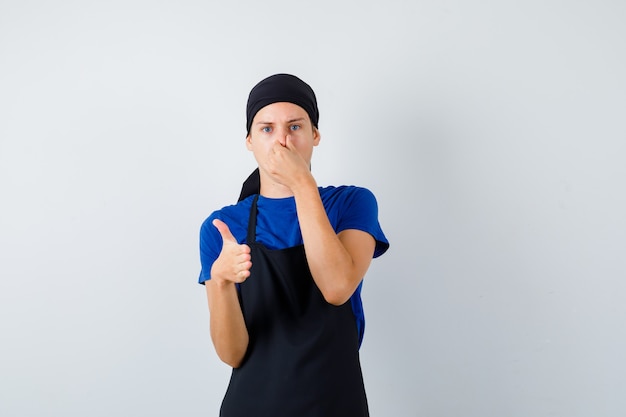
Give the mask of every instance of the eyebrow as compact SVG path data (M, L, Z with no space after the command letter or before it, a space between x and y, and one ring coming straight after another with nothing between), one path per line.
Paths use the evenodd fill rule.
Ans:
M297 122L304 121L307 119L303 117L298 117L300 118L291 119L286 122L288 123L292 123ZM274 124L274 122L260 121L259 121L254 124L256 125L270 125Z

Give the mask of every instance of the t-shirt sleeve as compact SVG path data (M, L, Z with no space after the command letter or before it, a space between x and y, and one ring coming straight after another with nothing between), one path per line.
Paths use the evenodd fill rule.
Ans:
M335 229L337 233L344 230L353 229L364 231L372 235L376 241L376 246L373 258L380 256L386 252L389 247L389 243L381 228L378 218L378 206L377 201L374 195L370 190L360 187L355 187L345 194L345 199L342 205L344 206L339 217Z
M201 270L198 282L202 284L211 278L210 273L213 263L219 256L222 246L222 239L216 227L211 223L216 217L215 213L203 222L203 223L200 229L199 246L200 252Z

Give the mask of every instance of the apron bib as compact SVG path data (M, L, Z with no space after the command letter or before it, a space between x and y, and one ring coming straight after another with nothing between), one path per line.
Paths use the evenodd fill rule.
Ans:
M336 307L326 302L313 280L307 262L303 245L280 250L271 250L256 241L257 194L253 200L248 228L247 243L251 250L252 265L250 277L240 285L239 298L249 336L248 350L241 366L233 370L220 413L221 417L346 417L365 417L369 415L358 353L358 334L350 302Z

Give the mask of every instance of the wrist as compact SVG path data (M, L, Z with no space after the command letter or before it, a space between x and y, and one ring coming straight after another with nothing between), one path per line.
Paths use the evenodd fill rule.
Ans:
M318 193L318 189L317 184L312 174L308 173L308 175L303 176L300 178L292 185L291 190L296 198L300 195L303 195L309 193Z
M213 284L217 289L221 290L226 289L230 287L235 285L234 281L233 281L219 277L220 276L216 276L211 278L211 280Z

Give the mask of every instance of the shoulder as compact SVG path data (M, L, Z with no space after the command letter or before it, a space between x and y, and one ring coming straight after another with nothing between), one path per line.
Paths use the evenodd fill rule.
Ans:
M383 232L378 220L378 206L376 198L373 192L366 188L352 185L335 186L320 188L320 193L322 200L330 221L336 233L349 229L354 229L364 231L372 235L376 241L376 248L374 258L381 255L389 248L389 243Z
M320 188L320 195L327 213L331 222L338 230L352 225L353 221L359 223L377 221L378 209L376 199L373 193L366 188L352 185L344 185L340 186L332 186Z
M250 209L252 204L253 196L251 196L235 204L222 207L222 208L211 213L209 217L204 220L201 227L201 234L206 234L218 236L220 235L212 224L214 219L218 219L227 224L232 233L241 244L245 238Z
M337 186L320 187L320 195L324 205L328 209L359 209L368 208L366 209L377 211L377 203L375 195L368 189L363 187L352 185L343 185Z
M336 200L363 199L362 198L375 200L375 195L368 189L363 187L352 185L342 185L340 186L332 186L320 187L320 194L323 200L327 200L331 201Z

